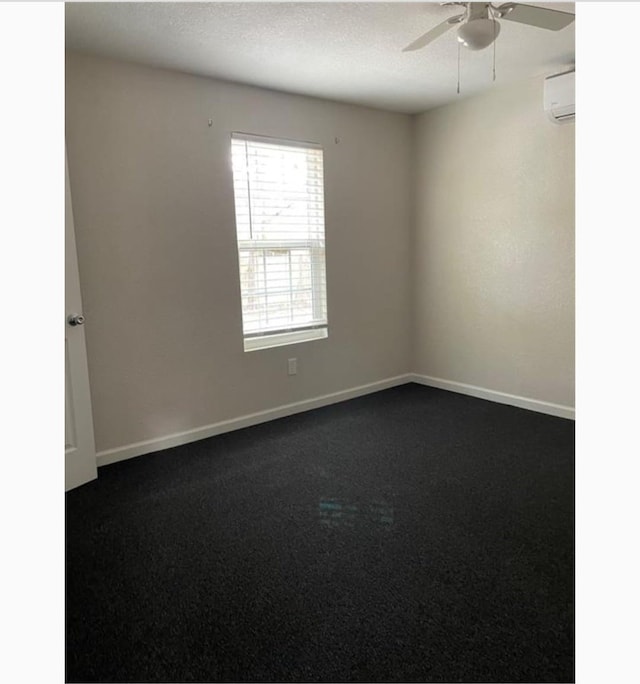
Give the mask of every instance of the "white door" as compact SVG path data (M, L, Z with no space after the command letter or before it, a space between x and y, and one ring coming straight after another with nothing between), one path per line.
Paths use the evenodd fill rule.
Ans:
M65 491L97 478L96 458L85 341L84 320L81 299L73 217L67 160L65 155L65 330Z

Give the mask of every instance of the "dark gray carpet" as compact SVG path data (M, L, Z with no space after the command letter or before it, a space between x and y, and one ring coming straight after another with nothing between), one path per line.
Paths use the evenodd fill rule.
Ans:
M574 423L566 420L411 384L332 406L101 468L98 480L68 493L66 515L67 610L66 614L67 682L573 682Z

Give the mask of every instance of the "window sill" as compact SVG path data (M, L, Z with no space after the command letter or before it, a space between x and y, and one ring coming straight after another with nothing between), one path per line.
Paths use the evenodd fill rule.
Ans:
M284 333L247 338L244 339L244 351L247 352L276 347L283 346L325 338L329 337L327 328L320 328L308 330L295 331Z

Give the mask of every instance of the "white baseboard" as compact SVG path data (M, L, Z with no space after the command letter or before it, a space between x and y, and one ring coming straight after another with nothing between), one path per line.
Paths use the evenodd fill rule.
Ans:
M343 401L411 382L414 377L410 374L405 374L376 382L298 402L279 406L275 408L250 414L183 432L98 452L96 458L98 467L161 450L185 444L220 434L255 425L272 420Z
M412 382L472 396L564 418L575 419L575 408L527 398L452 381L416 374L409 373L341 391L269 409L186 431L98 452L96 458L98 467L161 450L178 446L228 432L358 397L392 387Z
M411 374L411 381L419 384L451 391L499 403L506 404L555 416L575 420L575 407L566 406L537 400L483 388L453 381L416 374Z

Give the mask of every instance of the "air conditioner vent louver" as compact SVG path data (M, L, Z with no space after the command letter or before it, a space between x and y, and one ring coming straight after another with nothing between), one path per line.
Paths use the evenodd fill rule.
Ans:
M547 77L544 82L544 109L551 121L559 124L564 123L568 123L575 120L575 71L572 70Z

